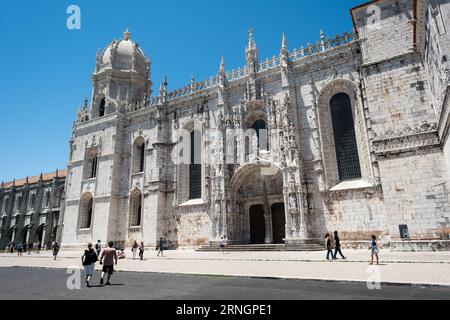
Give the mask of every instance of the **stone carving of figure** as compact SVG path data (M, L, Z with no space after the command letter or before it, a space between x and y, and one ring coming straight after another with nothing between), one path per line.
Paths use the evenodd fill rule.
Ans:
M297 197L293 192L291 195L290 193L289 200L289 205L291 209L296 209L297 207Z
M254 135L252 141L252 151L255 156L258 154L258 139L257 135Z
M224 116L221 110L219 113L218 119L218 123L219 127L222 126L223 126L224 122Z
M220 201L216 201L215 204L215 213L219 215L221 214L221 210Z

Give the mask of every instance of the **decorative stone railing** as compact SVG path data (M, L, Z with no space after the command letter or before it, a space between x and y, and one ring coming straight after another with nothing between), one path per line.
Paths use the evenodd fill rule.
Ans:
M354 33L349 33L345 32L342 36L336 35L336 38L330 38L326 39L322 32L321 35L321 40L316 43L312 45L308 44L306 48L297 49L293 49L289 56L291 61L296 61L305 57L312 56L329 50L335 48L343 46L356 41L358 36Z
M289 58L292 63L306 57L313 56L332 49L343 46L356 41L358 36L354 33L349 33L345 32L342 36L336 35L336 37L326 39L322 31L320 41L313 45L308 44L307 48L295 49L289 54ZM191 81L191 83L183 88L177 89L167 94L167 101L171 101L215 86L220 84L221 80L221 75L215 75L206 80L198 82ZM267 58L258 64L258 72L262 72L279 67L281 63L280 55ZM230 72L226 71L226 77L228 81L234 81L246 77L248 74L247 66L242 68L234 69ZM149 97L149 106L153 106L163 101L162 96Z

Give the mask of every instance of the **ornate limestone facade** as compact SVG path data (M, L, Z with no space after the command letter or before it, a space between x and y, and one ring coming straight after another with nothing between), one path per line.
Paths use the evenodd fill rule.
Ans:
M253 30L249 30L244 67L227 72L223 56L217 75L203 81L192 79L187 86L169 92L167 78L162 81L157 93L152 96L151 61L127 30L122 40L112 42L104 51L97 54L91 102L85 101L74 124L66 185L66 195L61 240L64 246L80 246L88 241L111 240L125 245L134 239L152 245L162 236L172 248L193 247L217 243L223 235L232 243L284 243L287 247L298 248L321 239L326 232L337 230L348 245L365 243L373 233L394 247L404 247L412 242L417 247L435 247L448 245L450 225L450 180L449 103L448 99L450 38L448 32L450 5L449 0L380 0L351 9L355 32L327 38L321 31L319 42L304 48L289 50L286 34L282 35L280 53L270 58L260 60ZM381 10L380 20L373 23L374 4Z

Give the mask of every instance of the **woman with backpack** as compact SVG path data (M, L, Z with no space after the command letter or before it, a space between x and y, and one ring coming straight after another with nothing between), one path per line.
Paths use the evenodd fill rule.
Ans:
M329 261L333 261L334 256L333 253L333 247L331 237L329 233L326 233L325 238L325 246L327 250L327 252L326 259ZM331 254L331 259L330 257Z
M82 264L84 268L85 274L86 283L87 287L91 287L90 286L89 282L93 274L95 268L95 264L98 260L98 257L95 251L92 247L92 243L88 243L88 249L84 251L84 253L82 257Z

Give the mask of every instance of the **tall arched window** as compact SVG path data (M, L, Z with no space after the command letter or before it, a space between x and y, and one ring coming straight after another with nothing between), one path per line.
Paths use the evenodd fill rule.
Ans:
M139 173L144 171L145 157L145 143L144 138L140 137L138 138L137 138L133 145L133 149L132 162L133 160L132 173L134 174Z
M81 197L80 202L79 211L80 219L80 229L88 229L91 227L93 208L93 198L91 193L86 193Z
M193 130L190 135L190 142L191 151L190 155L189 174L189 199L196 199L201 198L201 177L202 173L201 162L201 135L199 131Z
M95 155L92 160L92 165L90 178L95 178L97 174L97 171L98 159L97 155Z
M29 209L35 209L36 195L37 194L33 193L32 192L30 200Z
M140 190L136 189L134 190L133 190L130 196L130 221L129 223L130 227L136 227L141 225L142 209L142 194Z
M345 180L359 178L361 177L361 171L357 145L350 97L344 93L338 93L330 99L330 106L335 146L336 156L340 181Z
M95 146L94 148L87 149L85 155L83 173L83 179L89 179L96 178L98 171L98 150Z
M49 207L50 203L51 194L50 191L47 191L45 195L45 207Z
M258 140L258 148L262 148L266 149L267 147L267 128L266 123L264 120L260 119L253 123L252 128L253 129L257 132L256 133Z
M99 117L103 117L105 114L105 98L103 98L100 103L99 108Z

